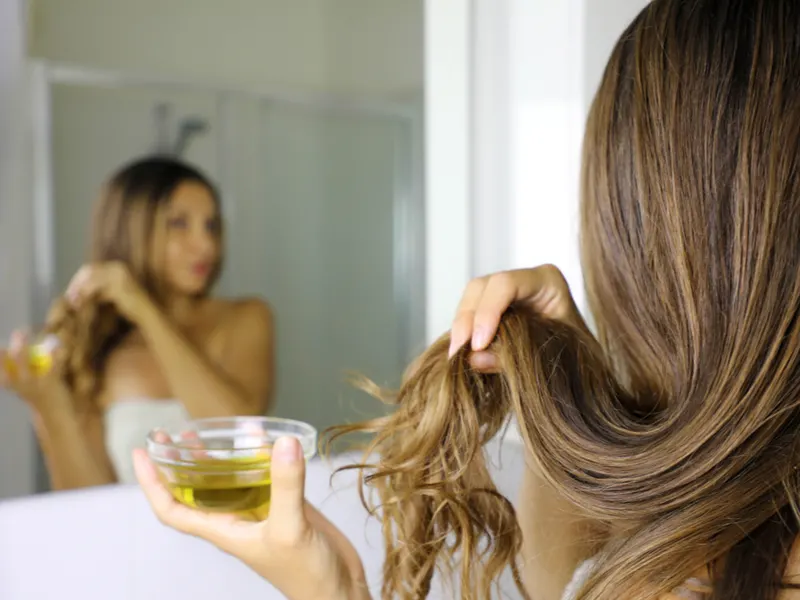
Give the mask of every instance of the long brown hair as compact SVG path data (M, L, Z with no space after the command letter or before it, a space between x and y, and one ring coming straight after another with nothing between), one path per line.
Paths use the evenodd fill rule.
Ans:
M479 449L511 413L518 419L527 449L550 484L589 515L626 535L605 547L588 582L579 593L580 600L650 599L675 588L704 564L710 567L715 600L775 600L781 586L789 550L798 532L797 505L800 456L800 54L800 4L795 0L654 0L629 25L615 47L590 110L585 137L582 179L582 263L598 338L514 308L505 315L493 346L501 373L487 376L470 370L464 351L448 361L446 338L434 343L395 397L397 412L383 419L335 430L337 434L361 430L374 432L375 465L360 465L365 482L377 489L388 555L384 576L383 597L425 598L436 561L461 562L464 598L489 598L490 586L505 566L515 564L521 536L510 502L497 494Z
M164 293L159 278L154 270L153 241L157 220L180 184L191 182L198 183L209 189L219 212L219 195L214 185L200 171L174 158L165 156L147 156L125 165L107 182L95 207L89 256L89 263L122 261L155 302L162 301ZM105 361L110 352L132 330L132 325L119 315L111 305L91 302L76 311L62 298L53 304L45 329L59 336L65 357L64 376L81 408L90 409L99 389ZM213 285L221 268L220 261L211 277L208 289Z

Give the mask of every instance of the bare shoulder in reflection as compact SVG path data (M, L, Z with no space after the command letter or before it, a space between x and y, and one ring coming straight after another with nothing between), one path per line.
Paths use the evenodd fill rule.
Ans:
M30 340L20 332L15 333L3 358L3 383L30 405L54 490L135 481L131 458L132 449L142 445L148 432L155 427L169 427L193 418L264 414L269 407L273 385L273 326L270 308L260 299L216 299L210 292L222 268L222 223L219 196L213 184L199 171L175 159L155 156L141 159L124 167L108 181L96 208L90 259L73 277L66 291L51 307L45 330L60 342L52 368L40 369L32 359Z

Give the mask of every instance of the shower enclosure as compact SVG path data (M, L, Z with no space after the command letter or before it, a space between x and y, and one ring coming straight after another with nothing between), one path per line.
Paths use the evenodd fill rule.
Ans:
M302 419L319 427L379 414L384 409L346 385L347 371L359 372L383 384L395 385L404 366L424 342L424 246L422 176L422 120L417 105L402 105L248 89L229 89L196 82L169 81L39 63L32 70L34 109L34 241L35 275L32 298L36 319L43 319L51 299L61 291L86 257L91 208L102 180L123 163L148 151L172 152L203 169L220 185L226 222L225 268L217 292L226 296L262 296L274 307L277 334L276 415Z

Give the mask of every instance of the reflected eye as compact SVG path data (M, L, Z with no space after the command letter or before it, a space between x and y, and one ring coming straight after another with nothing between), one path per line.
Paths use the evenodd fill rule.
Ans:
M206 221L206 230L210 233L214 234L218 234L221 228L220 224L220 220L218 218L214 218Z
M187 225L187 220L183 217L175 217L168 219L167 224L168 228L185 228Z

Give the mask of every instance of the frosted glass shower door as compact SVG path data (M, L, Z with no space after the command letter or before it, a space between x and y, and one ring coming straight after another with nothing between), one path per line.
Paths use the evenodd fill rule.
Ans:
M418 264L422 231L421 208L414 193L409 124L392 117L237 99L228 113L228 140L236 140L237 148L225 162L225 188L232 194L231 279L237 292L264 296L275 310L277 333L277 415L302 419L320 427L384 413L378 401L365 397L344 381L349 371L359 372L382 384L396 385L409 356L423 342L422 309L415 310L415 303L421 296L424 274Z

